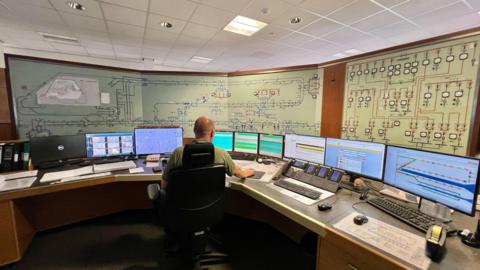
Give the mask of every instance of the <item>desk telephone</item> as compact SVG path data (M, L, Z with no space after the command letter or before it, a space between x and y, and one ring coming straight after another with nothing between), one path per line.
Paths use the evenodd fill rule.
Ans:
M334 193L338 190L340 181L345 173L341 171L323 166L305 162L298 160L291 160L288 165L284 169L283 175L314 186Z

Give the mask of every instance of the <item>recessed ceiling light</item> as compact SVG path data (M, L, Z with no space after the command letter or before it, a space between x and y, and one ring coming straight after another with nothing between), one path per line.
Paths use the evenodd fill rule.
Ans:
M289 22L291 24L297 24L301 22L302 22L302 18L300 17L294 17L290 19Z
M344 52L351 55L362 53L362 51L355 49L350 49L345 51Z
M343 53L337 53L333 55L333 57L340 58L347 57L347 55Z
M77 44L79 43L78 39L75 37L66 36L53 34L41 32L38 32L44 39L50 42L66 43L73 44L71 43Z
M250 36L257 32L263 28L267 25L266 23L249 18L238 15L223 29L227 31L243 35Z
M197 56L193 56L190 60L190 62L201 63L209 63L214 59L203 57Z
M159 25L165 28L171 28L174 26L169 22L163 21L159 23Z
M69 7L76 10L81 11L85 10L87 8L81 4L77 2L71 1L67 1L69 2L66 2Z
M478 11L479 16L480 15L480 11Z

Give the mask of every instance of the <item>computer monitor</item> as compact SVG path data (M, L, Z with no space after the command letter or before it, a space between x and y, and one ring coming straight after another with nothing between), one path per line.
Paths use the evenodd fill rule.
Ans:
M385 151L385 145L377 143L358 141L345 140L341 139L327 138L326 145L325 165L341 169L353 174L379 180L381 180L383 175Z
M258 137L258 133L240 132L235 132L234 137L234 151L237 152L249 153L253 154L257 154L259 141Z
M277 158L282 158L283 156L283 149L284 137L285 136L281 135L260 134L259 137L259 154L262 155L269 156Z
M172 153L176 148L183 145L183 128L136 128L134 132L135 148L136 155L161 154L168 153Z
M385 167L384 183L435 202L439 203L469 215L474 216L479 182L479 171L480 161L477 159L425 151L393 146L388 146L387 151Z
M325 146L325 138L314 136L291 134L285 134L285 157L293 159L298 159L307 161L319 164L324 164Z
M214 146L224 149L226 151L233 151L233 141L234 135L233 137L233 132L229 131L216 131L214 136L213 141Z
M36 166L40 165L45 162L62 161L69 159L85 157L86 144L85 143L85 134L80 135L57 136L41 137L34 137L30 139L30 147L32 163Z
M88 133L85 135L86 143L86 149L87 157L91 158L98 157L123 156L133 154L134 152L133 132L113 132L111 133Z

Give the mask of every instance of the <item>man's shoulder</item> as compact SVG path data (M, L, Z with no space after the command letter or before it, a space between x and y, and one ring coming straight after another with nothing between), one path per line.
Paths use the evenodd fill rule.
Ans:
M216 157L217 155L224 156L229 156L228 152L221 148L215 147L214 148Z

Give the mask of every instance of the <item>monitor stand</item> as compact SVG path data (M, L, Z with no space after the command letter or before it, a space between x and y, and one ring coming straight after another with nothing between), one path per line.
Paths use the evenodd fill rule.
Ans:
M480 248L480 218L477 222L477 226L476 231L475 233L471 233L462 239L462 243L471 247L478 248Z
M422 198L420 198L419 206L419 210L423 213L433 217L443 222L451 222L452 218L451 213L449 208L441 204L432 202Z
M366 187L365 181L361 176L353 173L348 173L349 177L350 175L349 181L342 180L340 184L340 187L351 191L357 192L361 192L367 190L367 185Z

